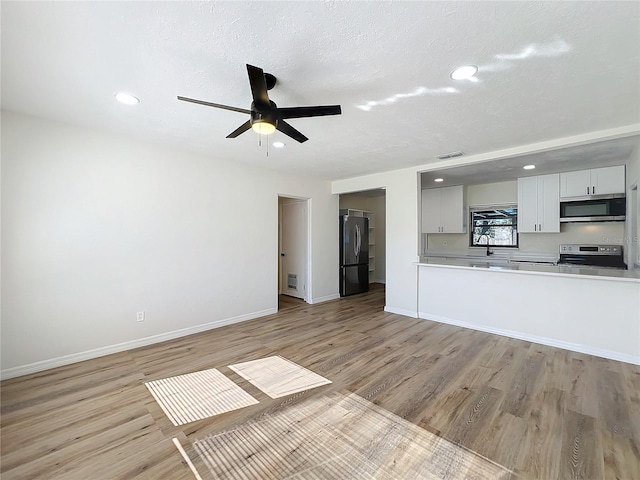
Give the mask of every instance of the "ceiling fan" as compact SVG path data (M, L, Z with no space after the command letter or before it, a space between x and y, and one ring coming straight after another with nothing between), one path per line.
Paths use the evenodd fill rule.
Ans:
M251 128L261 134L272 134L276 129L301 143L307 141L307 137L283 120L285 119L334 115L341 114L341 105L278 108L276 104L269 99L267 91L273 88L277 82L276 77L268 73L264 73L262 69L251 65L246 64L253 98L250 110L179 96L178 100L249 114L250 119L228 135L226 138L235 138Z

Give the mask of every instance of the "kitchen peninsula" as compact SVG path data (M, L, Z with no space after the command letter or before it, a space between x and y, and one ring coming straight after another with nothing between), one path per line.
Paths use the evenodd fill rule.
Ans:
M491 261L478 258L450 259L424 256L418 264L418 317L426 319L567 349L640 365L640 275L638 271L591 269Z

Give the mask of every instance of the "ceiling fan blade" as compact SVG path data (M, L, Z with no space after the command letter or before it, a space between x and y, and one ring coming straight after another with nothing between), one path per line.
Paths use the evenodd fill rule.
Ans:
M251 129L251 122L247 121L227 136L226 138L235 138L246 131L250 129Z
M277 124L276 129L280 131L286 135L301 143L303 143L309 139L289 124L283 121L279 121Z
M251 114L251 110L244 109L215 103L178 96L177 99L183 101L194 103L207 106L224 109L227 110L234 111L242 113Z
M246 64L254 103L258 106L270 107L270 103L267 91L267 86L264 73L261 68Z
M341 105L332 105L330 106L317 106L301 107L277 108L276 113L277 117L285 119L290 118L297 118L310 117L334 115L341 115Z

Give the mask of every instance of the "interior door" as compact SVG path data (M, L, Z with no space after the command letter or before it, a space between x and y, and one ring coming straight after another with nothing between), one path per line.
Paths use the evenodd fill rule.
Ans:
M306 300L307 282L307 201L290 199L281 205L281 241L280 258L281 262L280 275L280 293Z

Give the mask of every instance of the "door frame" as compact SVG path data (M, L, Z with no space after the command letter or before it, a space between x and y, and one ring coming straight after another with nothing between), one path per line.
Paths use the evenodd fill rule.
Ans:
M627 249L627 259L628 269L640 268L640 245L639 241L640 231L640 209L638 204L640 201L640 186L638 182L634 182L628 189L627 196L627 213L625 225L627 234L626 241L621 243L626 243Z
M291 203L298 203L303 202L305 205L305 227L306 239L305 252L306 256L305 260L306 270L304 281L306 286L304 293L303 300L307 303L311 303L310 300L312 297L312 284L311 280L312 276L311 251L312 251L311 234L311 198L287 194L277 194L277 200L277 256L278 260L277 265L277 283L275 291L276 295L276 299L281 294L282 276L283 275L282 268L281 245L282 241L282 216L281 199L285 200L291 200ZM276 301L276 306L280 303Z

